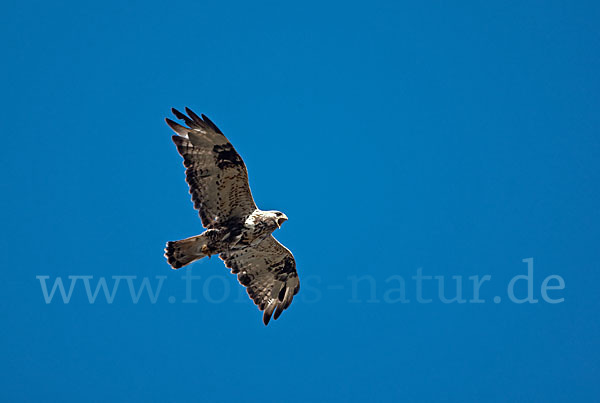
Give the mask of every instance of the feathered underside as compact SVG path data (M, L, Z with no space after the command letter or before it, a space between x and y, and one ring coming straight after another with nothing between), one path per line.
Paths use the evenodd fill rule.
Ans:
M246 167L242 159L228 140L212 121L204 115L199 116L186 107L187 116L175 109L172 110L175 116L184 122L186 126L181 125L167 118L166 123L178 134L172 137L179 153L183 157L186 170L186 178L194 206L198 210L203 227L240 235L245 218L257 209L251 194ZM234 245L219 255L234 274L238 274L238 280L247 290L248 294L261 311L264 311L263 321L266 326L272 317L276 319L289 307L295 294L299 292L299 283L294 256L271 235L256 245L241 247Z
M256 246L251 246L219 254L224 261L226 266L231 268L231 272L238 275L238 281L246 287L248 294L261 311L264 311L263 321L266 326L272 317L276 320L291 303L294 295L298 293L300 287L294 258L291 252L281 244L271 235Z
M174 116L184 121L188 127L183 126L167 118L166 122L178 135L171 137L179 153L183 157L186 170L186 178L194 206L198 211L204 228L212 228L232 217L245 217L252 213L256 208L249 186L247 171L243 160L217 126L204 115L200 117L186 107L185 109L189 117L173 108Z

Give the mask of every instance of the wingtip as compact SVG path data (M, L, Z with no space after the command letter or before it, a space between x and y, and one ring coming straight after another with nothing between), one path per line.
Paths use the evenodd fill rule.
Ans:
M179 119L182 120L187 120L187 116L186 116L181 112L175 108L171 108L172 113Z
M281 307L281 305L278 305L273 316L273 319L276 320L278 319L282 312L283 312L284 308Z
M204 123L200 117L188 107L185 107L185 110L189 117L191 117L193 121L200 125L203 125Z
M223 134L221 130L217 127L215 123L210 120L206 115L202 114L201 115L201 116L204 122L210 126L214 131L220 134Z
M168 126L173 130L178 133L186 128L169 118L165 118L165 121Z

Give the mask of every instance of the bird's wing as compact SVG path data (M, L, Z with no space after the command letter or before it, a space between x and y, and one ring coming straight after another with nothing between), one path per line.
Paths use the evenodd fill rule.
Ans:
M179 124L167 118L165 122L178 134L172 137L179 153L183 157L186 170L186 180L189 186L194 206L198 211L203 227L209 227L218 222L223 222L232 217L244 217L252 213L256 208L249 186L247 170L243 160L217 126L204 115L199 116L186 107L187 116L175 109L172 109L174 115L185 123L187 127Z
M234 249L220 254L220 258L224 260L227 267L231 268L232 273L237 274L239 283L245 286L250 297L262 312L264 309L263 321L266 326L269 322L274 311L274 317L275 321L291 303L294 295L299 291L299 281L297 273L295 260L291 252L272 236L270 236L255 246L248 246L241 249Z

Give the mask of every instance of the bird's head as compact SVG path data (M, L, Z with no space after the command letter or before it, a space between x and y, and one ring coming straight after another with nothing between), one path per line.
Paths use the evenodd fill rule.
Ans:
M280 228L283 223L284 222L288 220L288 218L284 213L277 211L271 211L270 214L274 219L277 228Z

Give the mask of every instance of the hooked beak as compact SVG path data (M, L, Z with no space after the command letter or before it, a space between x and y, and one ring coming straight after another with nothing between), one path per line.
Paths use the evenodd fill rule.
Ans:
M287 221L288 217L284 215L277 220L277 224L278 228L281 228L281 226L283 223L283 222Z

